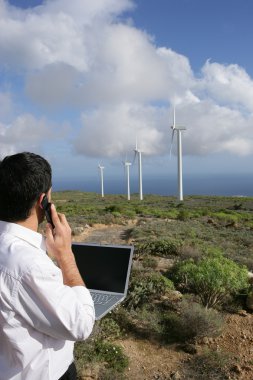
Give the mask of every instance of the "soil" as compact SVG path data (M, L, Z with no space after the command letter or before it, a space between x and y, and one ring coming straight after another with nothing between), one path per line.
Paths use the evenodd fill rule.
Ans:
M222 335L217 338L204 338L194 346L195 351L188 353L183 351L179 345L174 345L162 346L154 341L129 337L123 340L116 342L123 347L124 351L129 358L129 367L125 377L129 380L165 380L169 379L180 380L200 380L223 379L220 377L206 377L205 375L195 374L187 370L188 365L196 355L200 354L207 349L211 349L218 352L226 352L231 355L232 363L228 374L224 379L252 380L253 378L253 314L249 311L241 310L234 314L228 314L225 316L226 322L226 326ZM81 241L108 244L127 244L131 243L128 238L127 230L137 222L135 221L129 221L128 225L93 225L92 227L86 226L81 234L74 237L74 241Z

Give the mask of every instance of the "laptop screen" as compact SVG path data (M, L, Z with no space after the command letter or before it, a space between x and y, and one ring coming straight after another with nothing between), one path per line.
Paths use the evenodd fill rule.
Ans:
M73 243L72 248L78 268L87 288L111 292L124 293L129 274L133 247L129 246L113 246L82 244Z

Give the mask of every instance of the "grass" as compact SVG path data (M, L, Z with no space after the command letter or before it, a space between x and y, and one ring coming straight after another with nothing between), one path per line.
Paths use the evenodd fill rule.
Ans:
M182 204L174 197L154 195L145 195L144 200L140 202L138 194L133 194L130 202L122 195L107 195L103 200L99 194L74 191L53 192L53 200L59 212L65 213L72 227L97 224L124 224L126 241L135 245L135 264L140 264L132 272L128 296L125 303L115 310L110 316L99 323L95 338L86 342L76 344L76 358L80 374L87 365L98 369L97 379L123 379L128 361L120 347L113 349L119 337L123 338L126 334L141 338L155 338L163 346L166 326L171 328L165 344L169 344L170 336L174 331L178 340L184 331L192 337L201 335L199 326L202 326L203 334L208 333L213 336L218 333L222 324L222 319L218 312L207 312L197 304L193 310L184 309L181 301L173 304L165 298L173 290L173 284L165 283L161 271L157 267L158 260L173 259L178 263L191 259L196 262L209 253L222 252L223 256L241 265L246 265L247 269L253 271L253 198L198 196L187 196ZM225 378L227 369L230 365L230 359L226 353L216 353L209 351L199 355L194 355L189 366L190 374L195 373L196 378L211 378L216 379ZM136 220L134 226L127 229L128 219ZM229 308L233 311L233 299ZM190 324L192 329L184 328Z

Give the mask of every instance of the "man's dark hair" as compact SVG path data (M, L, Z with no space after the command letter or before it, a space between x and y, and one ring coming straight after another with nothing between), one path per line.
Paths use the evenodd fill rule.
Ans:
M42 193L47 193L52 185L52 173L50 164L42 157L33 153L25 152L5 157L0 163L0 220L11 222L15 222L27 219L30 214L31 209L34 205Z

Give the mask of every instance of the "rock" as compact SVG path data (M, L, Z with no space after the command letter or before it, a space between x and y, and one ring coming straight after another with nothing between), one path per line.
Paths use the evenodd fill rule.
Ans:
M84 380L92 380L97 379L97 374L95 370L90 368L84 368L81 372L81 379Z
M171 374L171 379L174 380L181 380L182 378L179 372L177 371Z
M238 315L243 317L247 317L248 314L246 310L239 310L237 313Z
M239 374L243 371L242 370L240 366L240 365L237 364L235 365L231 368L232 371L238 374Z
M213 220L214 219L208 218L207 223L210 224L211 224L216 227L217 226L219 225Z
M177 302L181 301L182 297L183 297L182 293L176 290L172 290L167 293L165 294L167 295L162 296L162 299L165 301L166 300L170 302Z
M193 344L189 344L188 343L180 345L180 349L184 350L183 351L192 355L197 353L197 349L195 345Z
M246 372L251 372L252 370L251 366L247 365L245 365L244 367L243 365L243 370L248 371Z
M81 226L76 226L78 227L73 227L72 230L72 235L75 236L82 234L84 232L84 228Z
M209 342L209 341L208 337L203 337L202 340L203 344L208 344Z

